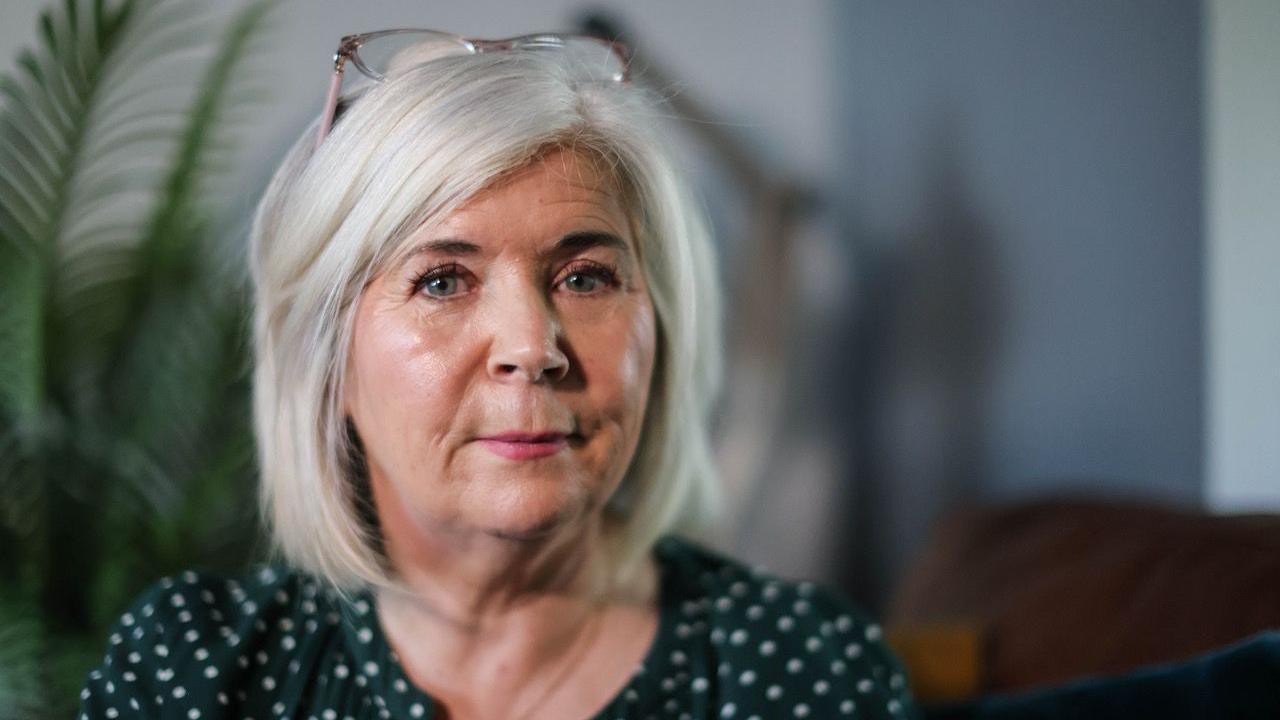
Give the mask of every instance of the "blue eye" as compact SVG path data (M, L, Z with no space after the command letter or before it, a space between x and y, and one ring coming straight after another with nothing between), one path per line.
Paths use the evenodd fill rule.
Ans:
M443 297L451 295L457 292L459 283L457 276L438 276L426 280L423 286L428 295L436 297Z
M432 298L444 299L467 291L468 287L464 278L464 271L455 264L451 264L430 269L422 273L415 278L412 285L413 293L421 292Z
M580 265L578 269L570 271L559 284L573 294L590 295L619 284L617 272L614 268L593 262L587 265Z
M595 275L581 272L575 272L567 277L564 281L565 286L574 292L583 293L588 293L594 291L602 284L602 280Z

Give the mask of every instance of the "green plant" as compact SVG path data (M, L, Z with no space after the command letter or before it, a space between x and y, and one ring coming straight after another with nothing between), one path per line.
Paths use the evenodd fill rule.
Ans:
M66 0L40 17L36 47L21 53L16 72L0 79L0 407L0 717L68 716L83 678L105 646L106 629L144 585L186 566L237 569L255 554L257 532L252 500L253 452L248 406L247 292L237 242L242 218L209 198L234 145L234 115L248 102L242 65L263 32L268 5L262 0L242 4L228 22L206 4L179 0Z

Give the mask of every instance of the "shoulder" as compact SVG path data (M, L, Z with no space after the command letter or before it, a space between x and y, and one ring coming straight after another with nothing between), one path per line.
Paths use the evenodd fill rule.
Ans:
M660 541L657 551L664 567L683 587L686 594L699 596L687 599L686 604L699 604L708 618L718 622L760 624L769 619L779 631L814 628L824 637L831 637L838 633L844 635L861 635L867 642L879 642L881 638L880 626L835 591L810 581L785 579L760 567L751 567L718 552L684 539L668 535ZM692 607L685 607L685 614L694 614Z
M666 537L655 548L669 579L681 587L676 635L684 638L704 633L719 660L715 669L722 696L747 704L790 699L798 716L837 716L858 707L861 717L910 717L914 712L903 667L883 640L881 626L837 592L816 583L786 579L682 539Z
M121 616L108 636L106 653L99 667L91 672L82 695L82 717L129 717L152 714L166 703L193 708L235 704L237 682L250 674L285 678L306 637L338 622L337 605L331 592L311 577L278 567L267 567L234 578L190 571L161 580L143 592Z

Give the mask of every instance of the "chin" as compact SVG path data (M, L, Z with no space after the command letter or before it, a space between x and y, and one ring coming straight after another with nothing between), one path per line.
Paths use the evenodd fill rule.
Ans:
M583 496L563 486L552 488L540 482L528 482L513 486L509 483L482 507L476 508L477 524L494 536L514 540L533 540L548 537L560 530L581 523L585 518L588 504Z

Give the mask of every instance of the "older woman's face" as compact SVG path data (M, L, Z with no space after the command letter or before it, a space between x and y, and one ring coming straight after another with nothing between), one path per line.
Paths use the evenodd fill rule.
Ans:
M628 216L611 178L590 161L570 152L555 152L476 196L440 224L425 229L410 241L416 250L403 264L391 267L366 287L357 310L347 381L346 405L364 445L379 514L388 535L398 526L484 532L515 537L541 534L598 510L617 487L635 451L647 402L655 354L655 321Z

